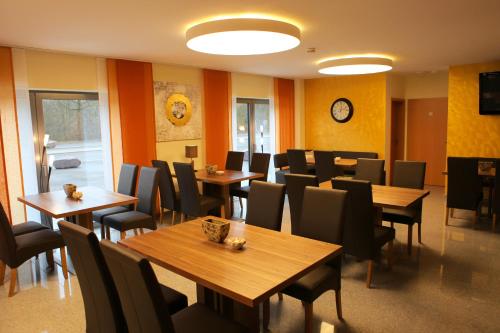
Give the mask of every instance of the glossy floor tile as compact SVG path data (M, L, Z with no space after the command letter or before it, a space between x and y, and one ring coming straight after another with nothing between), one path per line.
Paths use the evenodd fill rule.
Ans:
M455 217L450 219L450 226L444 228L444 194L442 188L432 186L430 196L424 201L423 244L419 245L416 239L416 225L414 235L414 251L410 258L406 253L407 226L397 226L397 241L395 245L395 263L391 272L387 269L385 259L376 265L373 278L373 288L367 290L365 283L367 264L348 257L344 263L342 277L342 302L345 321L341 323L336 317L334 292L327 292L314 303L315 327L316 332L359 332L500 332L500 229L495 234L490 231L491 221L484 217L475 229L472 228L472 213L456 210ZM0 289L0 332L85 332L84 310L77 278L73 276L65 282L60 267L54 272L47 271L44 255L38 260L33 259L19 268L19 282L21 289L12 299L7 297L9 275L7 270L6 283ZM300 301L285 296L281 303L275 295L271 300L271 317L270 328L271 332L296 333L303 332L303 310ZM160 281L188 295L190 304L195 301L195 284L160 267L154 267ZM290 232L290 221L288 208L285 208L283 231ZM115 240L119 235L113 234Z

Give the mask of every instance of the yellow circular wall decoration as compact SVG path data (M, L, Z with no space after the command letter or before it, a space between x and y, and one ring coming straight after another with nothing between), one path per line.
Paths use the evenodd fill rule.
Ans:
M183 126L187 124L191 118L192 114L192 106L189 98L182 94L177 93L172 95L167 99L166 106L166 115L168 120L175 126Z

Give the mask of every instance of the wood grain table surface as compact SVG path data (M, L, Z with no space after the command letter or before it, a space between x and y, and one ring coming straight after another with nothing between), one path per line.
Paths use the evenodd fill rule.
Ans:
M353 168L357 166L357 159L353 159L341 158L340 159L332 160L332 164L333 163L338 166L343 167L349 168ZM310 154L306 154L306 162L309 164L315 164L315 160L314 155Z

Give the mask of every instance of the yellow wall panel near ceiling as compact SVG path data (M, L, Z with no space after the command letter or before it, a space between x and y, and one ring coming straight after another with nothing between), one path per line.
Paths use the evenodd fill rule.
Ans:
M273 97L274 93L274 82L272 77L266 76L248 74L240 73L231 73L232 93L233 97L259 98L264 99L269 99Z
M305 80L305 115L306 149L342 150L376 152L384 159L385 145L386 112L387 96L386 74L343 76ZM330 114L330 106L337 98L347 98L353 103L354 113L350 121L346 123L338 123L333 120Z
M84 91L96 91L98 86L97 79L97 71L96 58L88 56L72 55L60 53L56 53L34 50L27 50L26 55L28 79L29 89L36 89L61 90Z
M500 116L491 116L479 115L479 72L500 71L500 61L491 63L456 66L450 67L449 74L448 107L448 121L447 152L448 156L455 156L500 157Z

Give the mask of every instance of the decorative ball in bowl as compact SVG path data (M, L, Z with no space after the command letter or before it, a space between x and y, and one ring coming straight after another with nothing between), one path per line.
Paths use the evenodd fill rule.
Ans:
M81 200L82 196L83 198L83 193L81 192L76 191L72 193L72 199L77 200Z
M224 175L225 172L223 170L219 170L215 172L217 176L218 175L221 176L219 175Z
M212 218L207 218L202 221L202 229L204 233L210 241L221 243L225 240L229 232L230 227L230 223L226 221Z
M226 240L226 243L230 245L233 249L238 250L242 249L245 244L246 244L246 239L241 237L231 237Z
M206 165L206 170L208 174L212 175L216 173L217 171L217 167L218 169L217 165L213 165L209 164L210 165Z
M64 184L63 187L63 189L65 193L68 198L72 198L73 193L76 191L77 187L75 184Z

